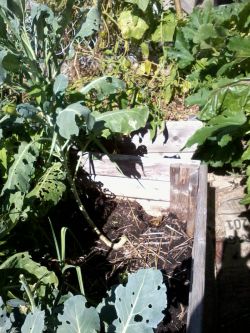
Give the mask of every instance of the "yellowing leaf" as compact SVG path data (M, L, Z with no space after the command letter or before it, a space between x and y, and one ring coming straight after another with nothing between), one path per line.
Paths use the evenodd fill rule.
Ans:
M147 24L141 17L134 15L133 15L131 11L123 11L120 15L118 19L118 25L121 31L122 35L124 39L128 39L132 38L138 40L140 40L143 36L147 30L149 28Z

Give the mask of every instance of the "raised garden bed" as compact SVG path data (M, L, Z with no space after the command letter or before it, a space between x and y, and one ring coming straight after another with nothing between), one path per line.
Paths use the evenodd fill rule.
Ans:
M185 332L187 327L187 332L202 332L203 304L205 284L206 230L206 211L207 177L206 166L200 165L200 161L183 161L179 159L173 159L121 155L104 156L89 154L81 156L81 164L95 182L102 184L103 188L108 189L109 195L113 194L116 199L116 209L112 210L103 229L108 236L115 239L123 234L127 235L128 241L120 251L111 251L99 243L95 249L105 254L106 258L113 266L115 270L123 271L124 267L130 271L143 267L156 267L163 270L166 282L169 288L168 298L169 304L164 322L160 324L156 332ZM190 293L188 298L188 289Z

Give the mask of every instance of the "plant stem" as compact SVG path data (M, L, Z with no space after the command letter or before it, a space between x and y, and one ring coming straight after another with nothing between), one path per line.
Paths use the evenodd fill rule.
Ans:
M182 12L180 0L174 0L176 12L178 18L182 18Z
M36 309L35 302L30 288L23 274L20 274L19 278L21 283L24 288L27 295L30 303L31 305L31 309L32 313L34 313Z
M82 203L77 190L75 183L72 178L71 175L70 171L68 167L67 158L67 156L65 156L64 161L65 166L68 180L75 199L78 205L79 209L83 216L86 221L97 235L100 240L106 245L111 248L115 250L117 250L123 247L127 240L127 238L124 234L120 239L119 242L115 243L111 242L98 228L88 214L83 204Z

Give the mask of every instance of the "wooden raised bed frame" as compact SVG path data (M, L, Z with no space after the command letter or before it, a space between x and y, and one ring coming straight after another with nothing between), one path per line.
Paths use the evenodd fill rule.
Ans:
M118 197L138 201L149 214L154 215L158 215L163 214L169 210L177 215L178 218L186 221L186 232L188 236L193 238L191 285L190 289L187 324L187 333L202 333L203 321L203 313L205 289L206 238L207 224L207 167L198 161L185 160L159 157L147 157L120 155L103 156L101 155L86 154L81 157L81 165L91 176L95 181L102 182L107 189Z

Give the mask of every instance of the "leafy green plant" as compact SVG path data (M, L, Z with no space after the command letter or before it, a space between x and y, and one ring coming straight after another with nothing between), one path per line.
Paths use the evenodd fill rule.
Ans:
M82 295L70 296L69 294L63 304L63 311L57 315L57 323L53 332L62 333L82 333L99 332L103 324L106 332L121 332L125 333L140 332L146 332L150 333L164 317L163 310L167 307L166 292L166 286L163 284L161 271L154 269L142 269L137 272L129 275L127 284L125 286L121 285L112 288L107 296L97 308L88 306L86 298ZM36 332L44 332L46 321L45 312L37 307L32 309L26 316L21 328L21 333ZM1 321L6 329L5 333L11 332L11 327L15 326L4 306L0 297L0 315ZM46 332L50 328L47 326Z
M113 95L125 88L121 80L110 77L101 78L78 90L69 97L65 93L68 86L68 79L66 75L60 73L62 64L74 54L74 46L78 43L85 43L89 37L99 29L100 17L98 4L82 14L82 18L78 22L76 30L69 43L65 46L65 32L71 19L71 11L74 1L67 1L65 9L61 14L55 15L51 9L44 5L32 4L30 10L26 6L26 1L16 1L12 0L0 5L0 22L1 28L0 51L0 77L3 88L2 110L0 116L1 131L0 136L0 165L4 175L1 179L0 237L4 236L20 221L44 214L61 199L66 189L71 189L81 212L86 220L106 244L115 248L121 246L125 240L118 244L113 244L103 235L90 218L81 202L73 177L74 171L70 168L69 153L72 146L87 149L93 142L101 147L100 140L103 136L108 137L116 133L128 134L144 125L148 117L148 108L143 106L132 109L119 110L118 105L108 112L90 110L85 104L86 96L96 96L96 100L114 99Z
M146 103L149 107L150 112L151 138L155 136L157 128L161 126L164 117L167 110L167 105L172 98L176 89L179 85L176 67L173 63L169 65L167 62L167 45L173 41L176 27L178 22L175 13L172 9L165 9L161 1L134 1L114 2L107 0L102 2L102 28L99 34L95 49L95 55L100 58L100 68L103 73L118 76L126 82L128 88L124 94L122 99L122 103L131 107L141 103Z
M191 15L186 18L183 22L177 26L174 47L168 49L168 58L177 62L179 75L185 79L190 95L186 100L187 105L197 104L201 106L204 106L211 91L225 85L233 82L238 79L246 76L249 71L249 63L250 51L249 46L250 42L249 37L249 28L250 24L249 19L250 6L249 2L238 3L234 3L230 5L214 7L208 2L205 8L196 8Z
M250 105L250 101L249 78L247 78L212 91L207 102L201 111L199 117L204 123L205 126L198 130L188 141L186 145L188 148L194 144L198 144L198 156L203 160L214 167L229 166L235 168L247 168L247 194L242 201L243 204L250 204L250 198L249 164L250 154L249 127Z
M74 240L78 245L81 250L81 247L77 239L72 232L68 228L64 227L61 228L60 239L60 247L56 237L54 229L52 224L50 220L50 224L53 238L57 256L57 258L61 271L62 274L65 274L68 269L75 269L76 271L79 287L82 294L84 294L83 279L81 271L81 269L79 266L71 265L66 264L66 235L69 231Z

